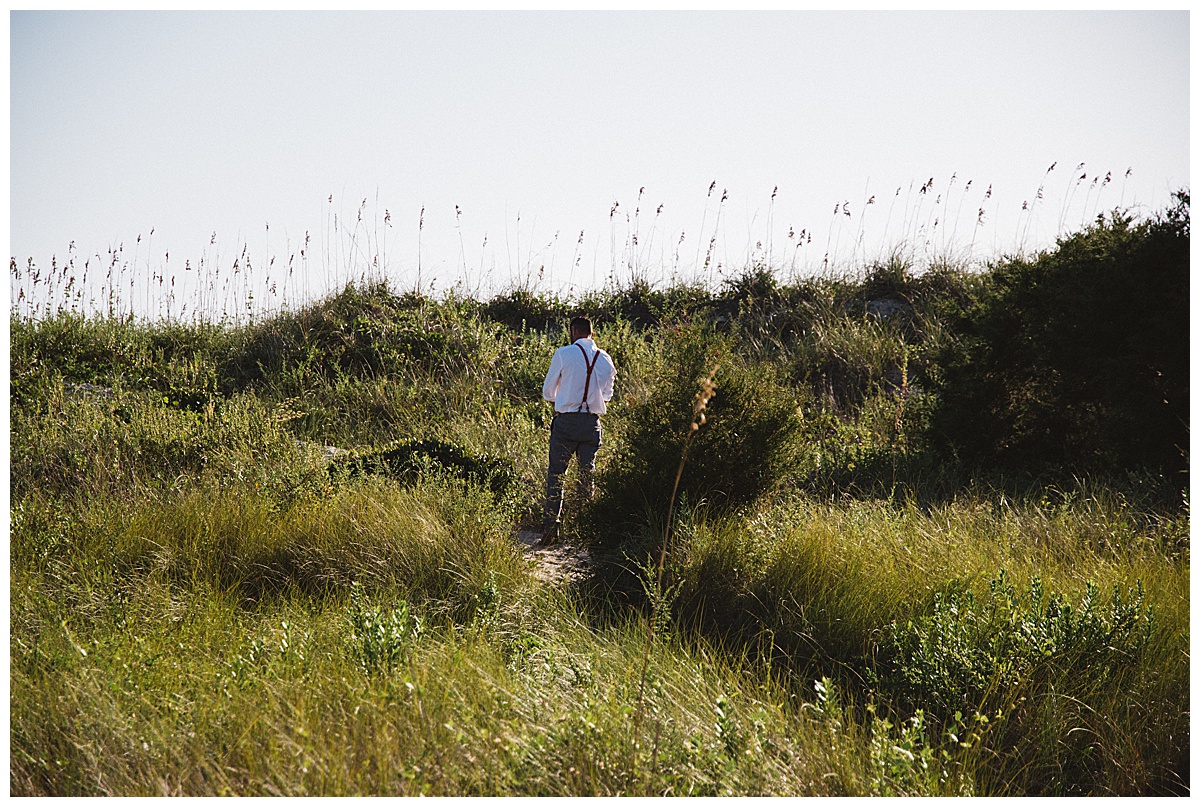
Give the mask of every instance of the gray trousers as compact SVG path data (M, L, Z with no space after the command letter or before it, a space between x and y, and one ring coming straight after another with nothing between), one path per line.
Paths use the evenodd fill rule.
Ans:
M590 498L594 492L594 480L595 456L602 443L602 430L598 415L584 412L556 414L552 422L549 446L549 462L543 527L549 530L559 521L562 508L562 475L566 472L570 458L576 455L578 462L580 496Z

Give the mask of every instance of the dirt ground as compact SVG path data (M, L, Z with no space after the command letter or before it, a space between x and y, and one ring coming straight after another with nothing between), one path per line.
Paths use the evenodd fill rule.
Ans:
M579 579L584 576L590 560L587 552L583 549L563 542L547 547L535 546L541 534L535 531L519 530L516 534L516 539L521 545L527 557L536 564L536 573L539 578L548 581L567 581Z

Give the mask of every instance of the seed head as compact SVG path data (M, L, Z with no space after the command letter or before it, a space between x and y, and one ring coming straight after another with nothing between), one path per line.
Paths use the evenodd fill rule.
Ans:
M700 381L700 390L695 394L694 403L693 420L690 427L691 432L697 431L706 421L705 410L710 400L715 394L716 385L714 379L719 366L715 364L708 376Z

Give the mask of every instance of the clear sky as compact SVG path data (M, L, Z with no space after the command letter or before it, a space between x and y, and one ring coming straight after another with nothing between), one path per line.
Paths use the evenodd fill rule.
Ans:
M98 266L113 266L150 314L166 310L158 294L173 275L179 296L210 307L241 305L259 282L256 306L313 297L366 270L402 287L462 288L484 295L524 285L560 295L637 276L659 284L681 277L717 282L756 260L796 273L857 266L899 248L919 263L941 254L980 259L1045 247L1112 207L1161 210L1173 190L1189 187L1189 11L1149 12L349 12L12 12L10 18L10 252L20 265L88 264L91 284L103 282ZM199 292L197 267L227 274L248 258L255 274L227 296Z

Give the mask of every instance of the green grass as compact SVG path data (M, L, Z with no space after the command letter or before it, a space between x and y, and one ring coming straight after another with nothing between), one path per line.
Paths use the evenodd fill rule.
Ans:
M540 400L541 379L572 303L521 292L484 304L354 287L304 310L241 326L151 324L65 315L11 321L10 776L13 795L1146 795L1189 790L1189 518L1149 473L1055 484L976 473L933 451L928 431L944 347L978 280L946 269L918 277L891 263L861 277L782 285L753 270L718 292L633 285L587 301L620 371L599 465L601 508L579 508L567 535L592 547L594 564L582 582L542 581L513 537L541 504L549 411ZM707 420L694 437L659 590L654 573L692 397L711 355L722 362ZM324 445L367 457L412 444L440 447L413 475L331 473ZM878 320L864 306L881 295L908 301L912 316ZM512 484L492 487L457 470L496 461Z
M192 496L133 515L115 514L60 537L65 548L13 569L12 725L14 793L63 795L240 794L829 794L871 792L869 741L853 721L831 718L751 658L682 634L655 643L644 701L637 700L645 623L633 613L597 628L571 593L535 582L503 528L471 504L447 505L442 489L359 489L273 517L269 503L248 494ZM402 602L421 629L381 631ZM52 514L22 512L15 532L29 542L34 522ZM919 792L939 792L941 783L922 780ZM378 653L385 640L396 652Z
M1138 792L1130 772L1157 787L1170 787L1175 771L1186 767L1188 712L1189 568L1185 558L1162 551L1162 539L1187 524L1131 524L1127 513L1096 500L1053 510L1035 504L998 511L986 503L968 499L928 511L873 502L828 505L804 501L775 506L747 519L694 520L681 531L667 580L677 587L675 606L680 621L700 624L746 646L771 649L787 670L830 670L849 685L866 686L906 714L921 707L936 724L960 714L1008 715L996 732L1016 749L980 767L978 774L992 792L1037 793L1064 784L1064 768L1080 783L1118 793ZM996 601L987 594L997 579L1013 581L1021 595L1007 628L995 620ZM1074 607L1075 623L1062 626L1060 602ZM926 666L907 675L899 668L913 664L918 648ZM1122 604L1111 605L1114 590L1124 598L1128 625L1119 624ZM907 639L915 624L923 637L920 649ZM1031 584L1047 594L1040 603L1029 601ZM1021 746L1038 733L1043 738L1036 750ZM1006 664L1017 665L1009 678L998 673ZM1090 613L1080 602L1094 598Z
M480 492L449 504L440 486L403 490L382 483L274 513L270 502L250 493L195 496L89 522L44 509L16 515L13 571L11 678L14 792L30 794L641 794L816 794L1041 792L1054 784L1046 769L1084 728L1122 755L1088 771L1097 792L1125 793L1169 785L1164 767L1179 759L1146 756L1147 747L1171 753L1188 721L1170 708L1186 701L1186 604L1172 596L1187 586L1187 566L1140 548L1083 552L1080 563L1068 563L1037 509L999 515L978 505L952 506L932 515L871 505L784 504L751 518L689 523L668 569L677 592L675 626L653 643L644 703L637 700L646 624L637 612L611 613L597 623L581 595L536 581ZM915 732L911 713L862 683L875 637L893 621L920 618L935 593L984 585L996 567L1048 575L1047 589L1141 579L1156 610L1150 648L1113 682L1089 679L1069 695L1076 708L1061 714L1014 714L992 723L978 741L987 753L949 740L955 725L929 715ZM716 635L697 622L704 609L717 624L753 624L760 640ZM421 629L384 631L402 602ZM393 653L368 664L366 624ZM840 683L829 696L812 686L822 668ZM1077 526L1060 525L1060 542L1091 541ZM1046 733L1032 751L1024 731ZM1117 726L1091 710L1126 717Z

